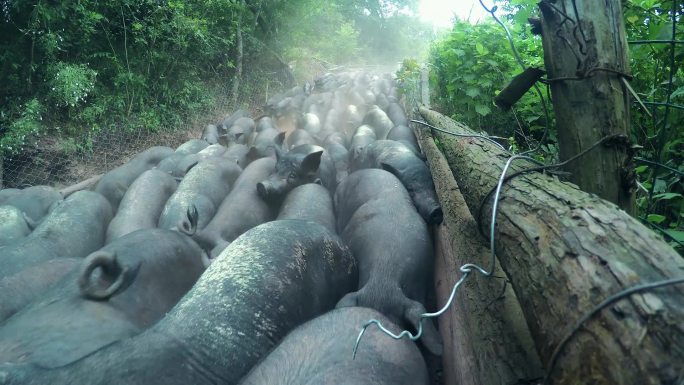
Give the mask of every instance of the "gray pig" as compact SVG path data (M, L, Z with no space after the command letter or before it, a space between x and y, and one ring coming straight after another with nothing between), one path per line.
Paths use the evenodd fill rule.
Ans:
M19 241L2 248L2 263L0 263L0 279L15 274L24 269L51 259L68 257L75 258L81 258L103 246L107 227L112 217L112 207L102 195L89 191L78 191L62 201L58 202L53 210L31 234Z
M394 174L403 184L408 191L418 211L428 224L438 224L442 222L443 216L441 205L436 194L432 176L428 167L409 147L399 142L391 140L379 140L370 144L360 151L352 154L350 171L354 171L366 168L381 168Z
M62 201L63 197L58 191L48 186L33 186L22 190L5 201L4 205L14 206L23 212L30 227L33 228L37 226L45 215L49 213L56 202Z
M220 158L215 158L202 161L189 171L180 183L174 194L165 203L158 222L158 227L166 229L184 228L188 231L190 228L186 213L193 207L197 210L198 218L197 229L201 231L214 216L218 208L229 192L242 170L237 164Z
M287 194L279 212L277 219L297 219L308 220L319 223L324 226L333 233L336 233L336 225L332 199L329 192L323 186L313 183L307 183L295 188Z
M161 147L152 147L140 153L123 165L116 168L105 174L99 181L93 190L103 195L109 202L114 212L118 209L119 204L129 186L143 172L152 168L165 158L173 154L174 150L168 147Z
M2 205L0 208L0 247L10 244L27 236L31 231L31 229L24 213L16 207L8 205Z
M432 275L433 257L432 242L426 223L416 211L406 190L395 176L383 170L369 169L351 173L338 188L334 199L338 220L338 230L359 262L359 291L347 294L336 307L362 306L376 309L385 315L393 322L402 327L411 326L418 331L420 317L426 310L423 303ZM429 351L439 355L442 349L440 337L431 321L427 319L422 322L423 332L422 342Z
M75 269L81 264L83 260L79 258L59 258L46 261L40 264L25 269L11 276L0 279L0 324L14 314L19 311L32 302L42 296L64 277Z
M210 252L211 258L215 258L235 239L247 230L260 224L274 219L278 210L260 198L257 194L256 184L267 177L274 170L275 160L271 158L261 158L251 163L240 175L235 182L233 189L223 201L211 221L203 229L193 236L203 249Z
M175 191L178 184L173 177L159 170L153 169L145 172L132 183L121 201L119 209L109 225L106 238L106 243L137 230L148 228L156 228L161 213L167 200Z
M276 151L277 161L274 172L266 179L257 184L257 190L260 196L264 199L277 201L294 188L303 184L315 182L319 181L332 195L335 191L336 183L335 167L332 159L324 148L313 145L302 145L296 147L284 154Z
M84 259L79 270L64 279L44 297L28 306L5 322L0 330L0 362L30 362L42 367L53 368L67 365L112 343L138 334L155 323L168 312L193 285L204 270L201 249L188 237L178 232L159 229L143 229L127 235L118 239Z
M186 296L158 323L141 335L114 343L70 365L51 370L30 364L0 364L0 385L79 384L101 385L119 383L135 385L235 384L290 331L299 325L331 309L339 298L354 287L357 276L355 260L342 241L319 224L300 220L285 220L267 223L250 230L232 243L204 273Z
M377 319L393 332L398 333L398 327L381 314L374 310L360 307L351 307L333 310L300 326L292 332L261 362L239 383L243 385L290 384L336 384L411 385L428 385L427 368L419 350L413 342L406 338L397 341L384 334L374 325L370 326L364 334L354 360L351 353L361 326L370 319Z

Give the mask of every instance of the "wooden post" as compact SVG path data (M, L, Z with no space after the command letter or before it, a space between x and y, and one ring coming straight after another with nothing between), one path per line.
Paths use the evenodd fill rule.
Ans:
M616 134L623 134L629 139L629 95L622 78L629 76L628 50L620 1L572 0L542 0L539 4L542 16L541 21L545 66L550 82L558 136L560 159L566 160L588 148L603 138ZM585 191L593 193L616 204L629 213L634 214L634 183L628 158L628 142L600 146L567 166L566 170L572 173L570 180Z

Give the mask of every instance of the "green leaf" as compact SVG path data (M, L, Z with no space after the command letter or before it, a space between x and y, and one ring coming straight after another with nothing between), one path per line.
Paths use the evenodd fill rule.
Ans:
M676 193L661 193L663 194L658 194L653 196L654 199L659 200L669 200L677 198L681 198L683 197L682 194Z
M659 224L663 222L666 218L665 216L657 214L649 214L647 217L647 221L651 223Z
M476 112L481 115L484 116L488 115L491 111L491 110L489 107L489 106L482 104L476 104L475 107Z
M640 18L636 15L631 15L633 16L629 16L625 19L631 23L636 23L639 19Z
M487 54L488 52L484 46L481 43L477 42L476 45L476 52L477 50L478 54L483 55Z
M648 166L644 165L642 165L635 168L636 173L640 174L644 172L648 169Z
M480 90L476 88L468 88L466 91L466 95L470 97L474 98L480 95Z
M669 229L663 230L674 239L679 242L684 242L684 231Z

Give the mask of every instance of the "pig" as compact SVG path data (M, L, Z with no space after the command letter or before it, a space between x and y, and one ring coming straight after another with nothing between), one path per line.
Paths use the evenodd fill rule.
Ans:
M235 384L289 332L297 326L333 308L337 300L353 287L358 277L354 258L341 240L317 223L300 220L282 220L263 224L244 233L212 263L189 292L163 319L143 333L132 338L122 339L69 365L53 369L25 363L0 363L0 385L35 385L48 383L52 385L82 384L99 385L122 383L132 385Z
M23 212L19 209L13 206L7 205L2 205L0 208L0 247L10 244L27 236L31 232L31 228ZM2 261L2 257L0 257L0 261ZM2 253L0 250L0 256Z
M310 134L315 137L321 132L322 127L321 122L318 116L312 113L304 113L298 118L297 128L307 131Z
M15 195L19 193L21 190L14 188L7 188L5 189L0 189L0 205L3 205L6 200Z
M4 205L14 206L25 214L26 220L31 228L36 227L40 222L42 218L50 212L55 203L60 201L64 198L58 191L48 186L33 186L21 190L6 200Z
M349 151L342 145L338 143L329 143L325 148L328 153L332 159L336 172L336 184L339 185L344 178L348 175L349 171Z
M241 109L238 109L231 115L227 117L222 121L221 125L222 131L227 131L238 119L243 118L249 118L250 116L249 112L246 111Z
M250 148L247 154L247 160L252 161L264 157L275 157L276 147L281 147L285 135L284 131L280 133L273 129L267 129L260 132L256 137L253 144Z
M389 140L379 140L370 144L361 150L352 154L350 172L366 168L381 168L394 174L403 184L408 191L418 211L428 224L438 224L442 222L443 216L441 205L436 194L432 176L426 164L409 148L400 142Z
M206 140L202 139L192 139L185 142L176 148L174 152L176 154L180 154L187 155L197 153L210 145Z
M221 158L235 163L243 169L247 167L247 165L253 160L250 160L248 155L249 149L246 145L242 144L231 144L225 152L221 156Z
M204 270L201 249L188 237L178 232L159 229L144 229L123 236L85 258L78 270L63 279L44 296L7 320L0 330L0 362L29 362L42 367L55 368L70 364L114 342L134 336L145 330L162 318L194 284Z
M77 268L81 264L83 260L79 258L59 258L49 260L34 266L25 269L11 276L0 279L0 323L1 323L20 310L35 300L44 295L58 282Z
M182 158L177 164L176 170L171 174L174 176L180 178L184 177L187 172L193 167L200 162L207 159L222 157L227 152L227 148L220 144L214 144L209 146L197 153L188 155Z
M104 245L106 230L113 212L109 203L102 195L89 191L78 191L62 201L58 202L52 211L30 235L1 249L0 279L13 275L24 269L51 259L68 257L73 258L82 258Z
M354 360L351 353L362 325L370 319L377 319L393 332L398 334L399 328L383 315L372 309L357 307L348 307L331 311L300 326L293 331L261 362L253 368L247 376L240 381L240 385L293 384L364 384L387 385L427 385L429 380L425 362L414 342L406 338L397 341L384 334L374 325L370 326L364 334Z
M423 304L432 272L433 258L432 241L426 223L417 212L407 191L395 176L383 170L368 169L353 172L339 185L334 198L338 229L342 238L348 245L359 263L359 290L348 294L337 304L337 308L355 306L369 307L379 311L400 327L412 326L417 331L419 327L420 315L427 312ZM441 354L441 340L432 322L428 319L422 322L423 335L421 341L432 354Z
M245 144L248 136L255 128L255 121L248 117L243 117L236 120L233 125L227 128L227 132L224 134L226 142L221 144L227 145L233 143Z
M391 129L387 136L387 140L393 140L401 142L406 145L414 151L414 153L420 154L419 146L417 140L413 131L408 126L404 125L397 125Z
M387 135L394 125L390 119L387 115L381 108L375 105L369 109L364 118L363 124L368 125L374 129L377 139L380 140L386 139Z
M165 158L173 154L174 150L168 147L156 146L158 147L152 147L138 154L134 158L123 165L112 170L103 175L93 190L98 193L102 194L109 202L114 212L116 212L120 202L129 186L143 172L152 168Z
M316 222L324 226L332 233L336 233L336 224L332 198L329 193L323 186L313 183L307 183L292 189L287 195L281 206L277 219L301 219Z
M323 142L324 147L330 145L328 144L336 143L341 145L348 149L350 144L350 141L348 137L342 132L333 132L326 137Z
M388 111L391 103L390 102L386 95L382 93L378 93L377 95L376 93L375 103L380 109L386 112Z
M409 121L402 107L397 103L390 103L387 109L387 114L394 126L408 126Z
M360 151L368 145L376 141L377 137L373 128L367 125L363 125L358 127L353 136L351 142L350 146L350 150L352 154L356 153L360 153Z
M300 129L295 129L288 135L285 142L287 146L287 149L291 149L298 146L305 145L317 145L317 140L307 131Z
M217 126L212 124L208 124L205 128L202 134L201 138L211 145L213 144L217 144L219 139L219 131Z
M271 158L261 158L251 163L240 175L235 182L232 190L219 206L216 213L209 223L200 231L195 234L191 234L204 250L209 252L211 258L215 258L235 239L247 230L260 224L274 219L277 214L277 208L261 199L257 194L256 184L267 177L273 172L275 165L275 160Z
M345 112L343 128L343 131L348 138L351 138L358 127L362 125L364 114L362 114L360 109L355 105L350 105L346 107Z
M134 231L147 228L155 228L166 202L175 191L178 183L173 177L159 170L153 169L145 172L133 182L125 194L120 204L119 209L109 225L106 236L106 243Z
M188 210L194 207L198 215L196 229L200 230L204 228L214 216L218 208L229 192L242 170L237 164L220 158L214 158L200 162L187 173L172 196L165 202L159 218L158 228L168 229L185 228L188 232L190 228L187 215Z
M285 154L277 153L277 161L274 172L265 179L258 183L256 187L259 194L264 200L279 200L294 188L306 183L318 182L328 189L331 195L335 192L336 182L335 167L332 159L323 147L308 144L295 147Z
M255 132L259 133L262 131L270 129L274 129L274 130L278 131L278 128L273 120L270 116L262 116L256 119L256 121Z

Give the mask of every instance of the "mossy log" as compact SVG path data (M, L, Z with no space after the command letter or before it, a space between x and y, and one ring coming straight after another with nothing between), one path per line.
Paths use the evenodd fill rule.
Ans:
M632 286L684 276L684 260L657 235L613 204L548 175L529 173L509 181L502 190L497 217L496 238L497 254L520 302L539 356L552 384L680 384L684 379L684 285L673 285L631 295L602 310L583 324L559 353L553 370L549 373L549 366L554 350L580 319L608 297ZM434 132L467 205L474 217L479 218L480 203L494 187L510 154L479 138L465 138ZM475 134L470 129L436 112L422 107L419 113L432 125L461 134ZM493 200L491 196L483 207L480 226L489 229ZM509 173L533 166L530 162L520 161L510 168Z
M444 341L443 366L443 384L448 385L464 384L477 385L503 385L530 382L543 376L542 366L536 352L518 301L505 274L497 262L494 276L488 279L473 273L460 288L450 308L438 319L439 329ZM471 262L485 265L489 263L490 254L477 232L477 228L446 161L430 136L417 131L419 143L428 160L438 195L444 211L444 221L434 231L435 257L435 289L439 307L443 306L447 301L454 285L463 273L459 271L460 266Z

